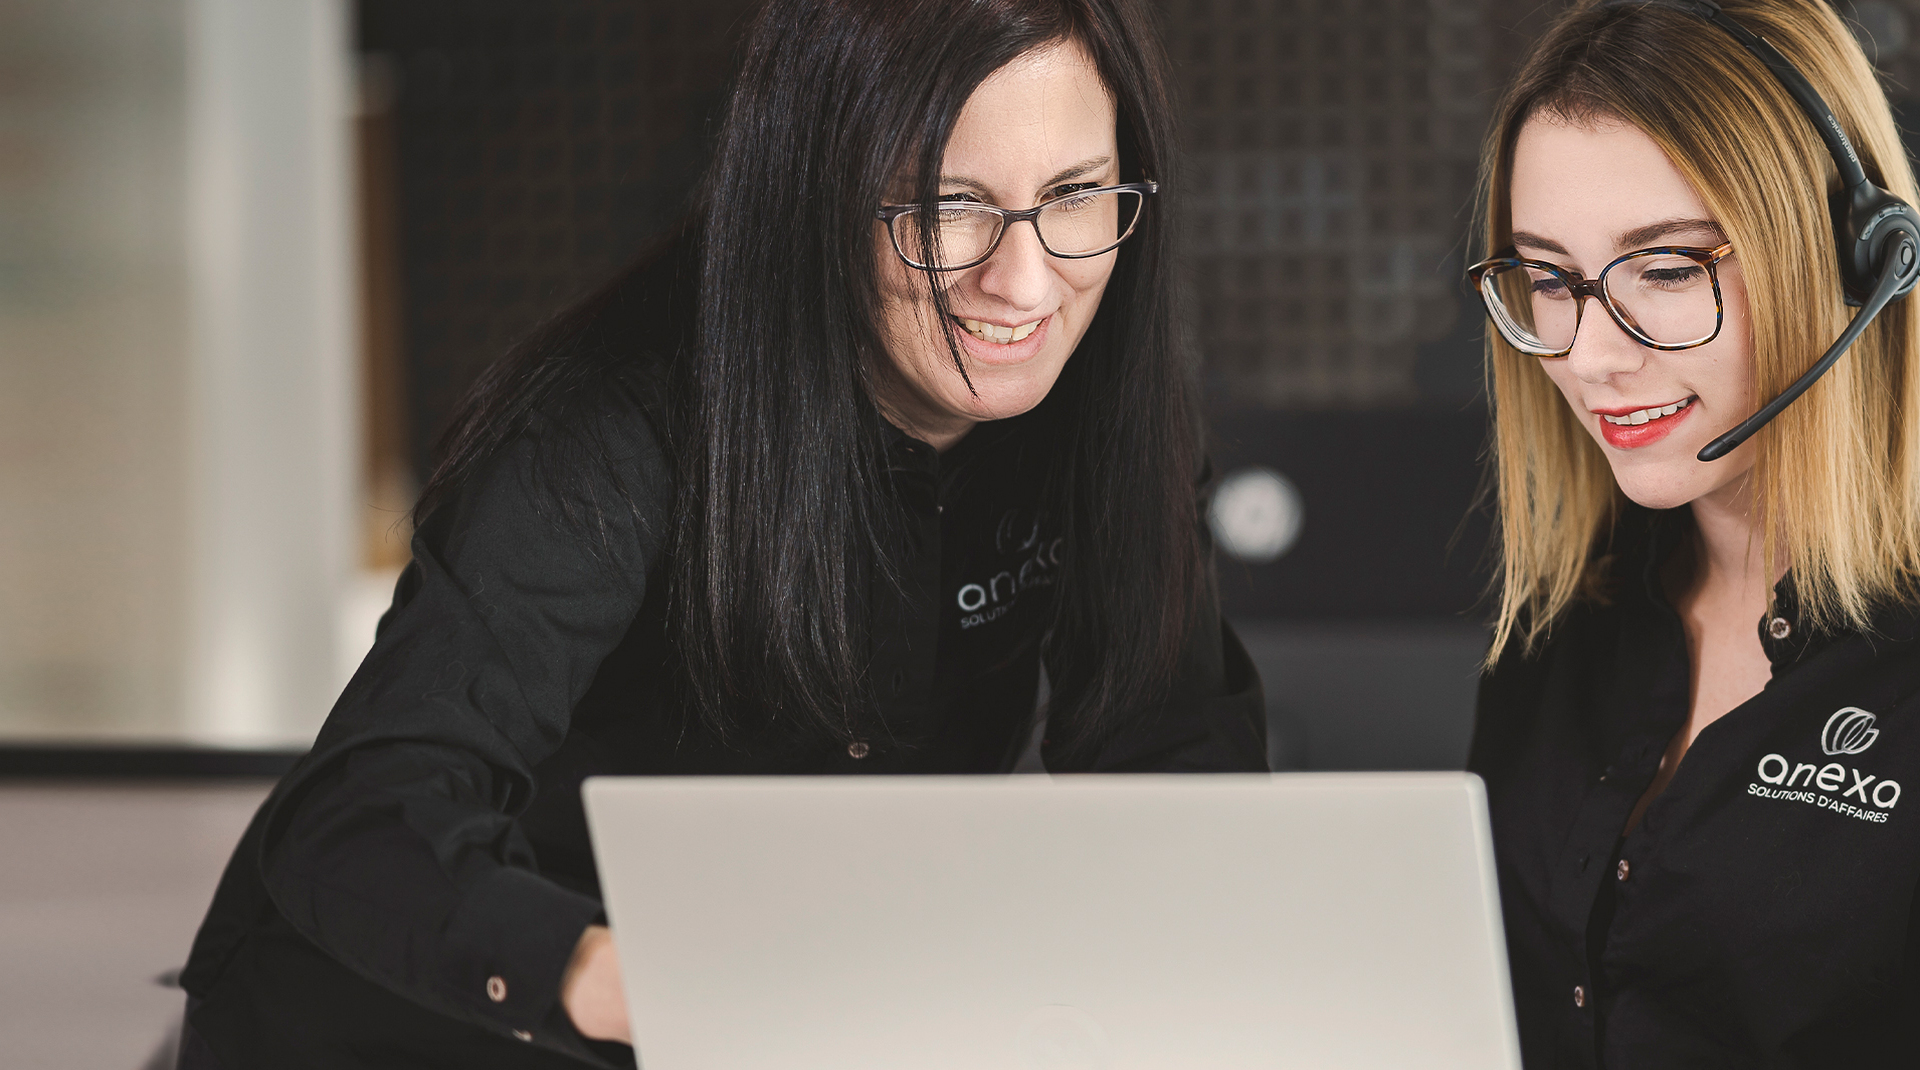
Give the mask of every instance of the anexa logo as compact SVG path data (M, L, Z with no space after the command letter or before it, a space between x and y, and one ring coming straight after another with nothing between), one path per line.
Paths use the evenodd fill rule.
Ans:
M1829 718L1822 732L1821 745L1826 755L1858 754L1870 748L1880 734L1874 726L1875 715L1859 708L1847 707L1837 711Z
M1879 778L1836 762L1820 765L1804 762L1796 763L1775 752L1761 758L1756 769L1757 778L1769 788L1757 783L1749 784L1748 795L1805 803L1870 822L1884 823L1901 796L1902 788L1897 781ZM1855 707L1844 707L1830 716L1820 735L1820 746L1827 756L1855 755L1870 749L1879 737L1875 714Z

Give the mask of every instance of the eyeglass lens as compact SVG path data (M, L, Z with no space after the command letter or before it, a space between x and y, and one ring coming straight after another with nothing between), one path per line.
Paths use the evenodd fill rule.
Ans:
M1602 291L1632 332L1655 344L1681 346L1701 343L1715 335L1720 307L1708 266L1678 254L1652 252L1615 263L1602 277ZM1572 347L1583 301L1575 298L1565 280L1555 273L1521 264L1491 271L1479 283L1498 327L1516 347L1529 352L1552 354Z
M1144 198L1138 191L1106 191L1067 195L1044 204L1035 219L1043 245L1053 253L1066 256L1085 256L1101 253L1118 245L1131 231ZM935 213L938 230L931 252L937 268L968 266L985 258L992 250L1007 220L998 212L982 206L943 204ZM919 212L909 212L894 217L891 222L896 246L909 261L922 266L928 252Z

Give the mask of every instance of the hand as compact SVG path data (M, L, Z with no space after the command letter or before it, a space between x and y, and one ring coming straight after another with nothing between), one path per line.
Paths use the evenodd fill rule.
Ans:
M591 925L584 931L563 977L561 994L563 1005L576 1028L589 1039L632 1043L619 966L610 929L601 925Z

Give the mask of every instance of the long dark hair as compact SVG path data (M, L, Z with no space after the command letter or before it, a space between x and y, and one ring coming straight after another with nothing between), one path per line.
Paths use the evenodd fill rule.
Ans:
M989 74L1031 49L1072 40L1087 50L1116 101L1123 177L1173 184L1174 148L1165 61L1140 0L772 0L755 21L697 214L697 329L677 361L670 443L677 479L670 566L674 629L689 697L709 726L722 732L744 717L785 716L849 738L872 708L863 629L849 617L867 583L896 583L902 540L884 459L886 425L875 404L872 374L888 359L880 336L874 210L905 175L922 203L937 201L940 160L964 102ZM1067 538L1047 652L1053 687L1050 734L1058 747L1086 748L1164 694L1193 619L1203 568L1194 510L1197 445L1190 367L1178 343L1164 196L1121 249L1094 323L1031 423L1045 429L1049 510ZM611 358L567 321L480 387L446 440L450 447L423 500L427 508L516 429L503 414L534 409Z

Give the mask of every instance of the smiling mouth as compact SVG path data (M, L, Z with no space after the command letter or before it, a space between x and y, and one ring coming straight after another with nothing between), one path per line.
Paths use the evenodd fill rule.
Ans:
M1690 406L1695 399L1692 396L1667 405L1641 409L1622 415L1598 414L1605 422L1618 426L1628 426L1645 424L1651 421L1672 415Z
M1003 345L1009 345L1023 340L1032 334L1043 320L1037 320L1014 327L1006 327L955 316L954 319L970 334L983 341Z

